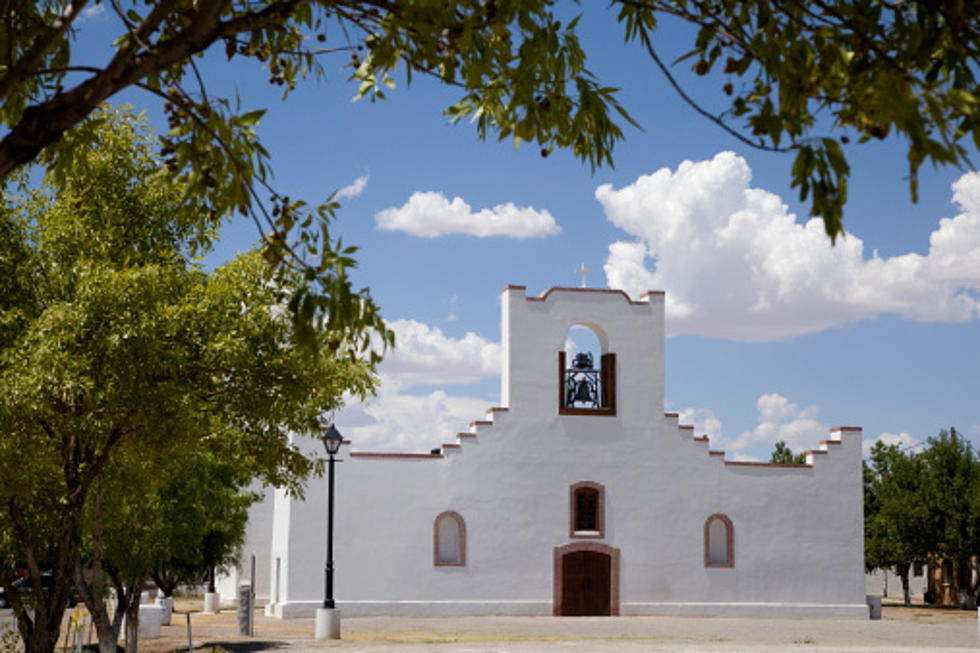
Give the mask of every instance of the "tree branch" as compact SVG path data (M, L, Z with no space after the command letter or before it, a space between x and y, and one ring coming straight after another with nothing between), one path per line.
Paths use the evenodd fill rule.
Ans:
M49 29L35 40L31 47L22 55L17 63L10 67L0 80L0 101L5 100L22 81L27 71L36 66L53 44L65 34L88 0L79 0L76 2L67 4L61 15L57 17Z
M715 123L725 131L742 142L754 148L765 151L778 152L788 152L798 148L795 144L789 147L779 147L766 145L762 142L755 142L749 139L739 132L728 126L723 120L704 109L685 92L676 81L653 48L646 31L642 31L640 35L641 41L647 51L674 89L687 104L698 113Z
M266 7L261 11L220 22L220 11L224 4L216 2L202 3L197 13L189 17L187 27L170 38L159 42L149 50L137 53L135 36L123 45L106 68L67 92L27 108L18 122L0 142L0 179L7 177L14 169L34 159L43 148L59 140L66 131L83 120L102 102L115 93L147 77L206 49L217 39L284 22L298 6L311 0L282 0ZM134 33L143 40L166 15L174 1L157 5Z

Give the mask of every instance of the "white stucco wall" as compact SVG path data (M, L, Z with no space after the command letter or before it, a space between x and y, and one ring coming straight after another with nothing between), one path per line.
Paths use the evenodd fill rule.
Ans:
M728 463L663 410L664 295L655 292L636 302L617 291L554 289L537 298L526 298L523 287L509 287L503 292L503 406L471 426L472 438L433 433L433 447L441 441L459 445L434 456L360 456L344 448L337 468L335 598L345 614L552 614L555 588L555 548L574 542L569 535L569 486L582 480L605 486L605 536L596 542L619 550L619 608L621 614L705 614L867 617L863 563L860 429L836 430L803 467ZM323 598L326 479L311 485L304 503L276 494L269 570L279 561L279 592L271 591L270 615L310 614ZM604 352L616 352L617 415L559 415L557 357L570 326L585 323L596 331ZM443 567L433 564L433 519L447 509L459 513L466 522L466 566ZM714 513L726 514L734 526L734 567L705 568L703 535L705 520Z
M272 492L266 492L262 500L250 506L249 521L246 527L245 541L238 566L227 574L221 574L216 579L215 587L221 596L221 601L225 603L237 602L239 584L251 582L250 573L251 557L254 553L256 559L255 590L257 600L269 601L270 571L269 557L271 549L272 531L271 525L274 511L274 500ZM252 492L262 492L262 487L258 484L254 484L247 491Z

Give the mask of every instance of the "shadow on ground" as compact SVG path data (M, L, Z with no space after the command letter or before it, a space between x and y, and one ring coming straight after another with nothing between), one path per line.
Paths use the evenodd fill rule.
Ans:
M204 648L210 647L212 651L226 651L230 653L272 650L284 646L284 642L278 641L259 641L237 642L208 642Z

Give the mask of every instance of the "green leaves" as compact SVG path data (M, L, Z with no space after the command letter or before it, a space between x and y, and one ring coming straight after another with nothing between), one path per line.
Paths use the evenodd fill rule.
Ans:
M161 172L148 135L131 112L105 110L95 122L68 136L80 166L47 175L44 186L21 197L5 196L0 215L0 369L0 528L6 529L19 516L18 537L0 536L0 558L22 565L28 560L61 570L64 587L80 561L78 548L104 538L106 560L129 579L140 579L159 561L159 486L185 468L191 451L234 473L233 490L255 478L301 494L305 479L319 467L290 442L292 435L315 431L323 415L338 408L344 396L364 398L375 388L374 366L392 338L366 291L352 292L346 270L353 266L353 249L321 230L326 257L300 270L270 267L253 251L208 274L197 268L190 254L202 226L199 200L186 187L199 182L190 170L178 185ZM202 560L228 562L236 533L214 533L224 544ZM283 199L278 220L288 232L304 205ZM133 526L104 534L95 513L113 516L112 524ZM285 303L293 288L303 288L295 314L290 314ZM64 606L48 602L56 625ZM241 521L242 507L229 516L229 527ZM335 205L329 202L318 216L326 221ZM383 334L381 343L370 339L372 329ZM322 282L329 296L311 289ZM174 140L174 157L182 144Z
M594 167L612 163L612 146L624 136L613 115L636 124L615 97L616 89L601 86L585 68L585 56L575 31L578 17L564 27L550 11L550 2L509 2L458 2L454 11L446 11L442 5L423 2L403 3L397 12L383 16L365 40L368 53L362 58L356 58L353 78L362 82L355 100L369 95L372 100L385 98L382 86L394 87L391 78L402 64L409 79L414 72L433 74L446 84L460 88L463 96L444 111L453 123L470 117L482 139L495 130L500 141L512 137L516 148L522 141L536 143L543 155L556 147L571 148L574 154Z
M908 142L909 184L911 199L917 200L917 174L922 163L970 167L963 141L980 145L980 131L976 113L978 94L975 73L980 34L964 28L980 20L980 8L974 4L887 3L852 0L840 2L774 3L769 0L694 1L641 3L617 2L628 39L650 39L660 13L678 17L699 28L693 49L678 60L693 59L693 73L708 76L724 60L717 74L729 77L721 87L732 99L729 111L713 117L750 146L779 151L796 151L790 175L803 200L810 199L810 215L821 217L831 241L844 232L842 220L849 169L840 143L899 137Z
M870 464L865 470L865 548L868 569L927 561L934 564L947 560L957 565L980 551L980 528L976 519L980 512L980 461L968 441L942 429L937 437L929 438L925 447L918 452L878 443L871 449Z

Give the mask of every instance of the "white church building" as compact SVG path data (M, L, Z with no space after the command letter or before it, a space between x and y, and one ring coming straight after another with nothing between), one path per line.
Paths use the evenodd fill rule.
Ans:
M448 442L427 453L358 452L355 443L342 447L336 468L334 597L344 615L645 615L649 614L868 618L863 561L861 429L837 427L798 466L731 461L664 409L664 293L648 292L637 301L616 290L553 288L530 298L522 285L503 289L501 403ZM302 502L278 490L254 508L246 551L255 550L258 560L257 595L268 598L267 614L282 617L311 615L323 600L327 479L315 479ZM573 326L585 326L596 334L601 352L565 356L566 337ZM309 438L302 446L320 450L322 444ZM234 576L223 587L233 597ZM433 433L433 445L445 435Z

